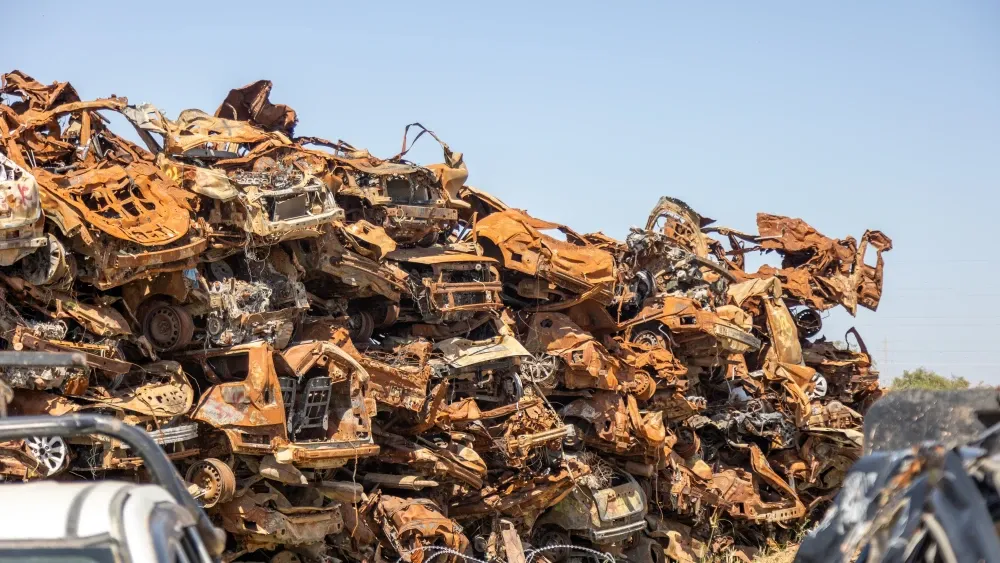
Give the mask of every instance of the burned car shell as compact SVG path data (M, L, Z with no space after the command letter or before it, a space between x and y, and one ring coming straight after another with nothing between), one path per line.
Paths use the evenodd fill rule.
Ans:
M375 328L393 324L399 318L401 297L408 292L409 274L392 262L381 260L382 248L375 252L358 244L356 234L350 231L363 222L358 222L345 229L338 225L328 229L319 237L287 243L295 259L305 270L303 278L312 306L318 305L331 314L347 314L351 319L351 337L358 342L368 342Z
M558 382L570 389L598 389L613 390L618 388L619 383L628 379L625 365L609 353L606 348L589 333L584 331L565 315L560 313L536 313L531 316L525 345L538 358L549 356L556 358L553 373L548 373L544 365L535 364L531 373L536 383L545 387L552 387Z
M23 101L0 106L0 134L9 158L25 169L30 168L40 188L41 204L50 233L31 269L31 281L38 285L64 285L77 278L105 291L141 276L191 267L207 245L198 225L192 223L188 196L157 168L152 155L109 130L99 110L121 112L128 106L125 98L112 98L83 102L68 82L45 86L18 72L4 74L2 93L21 97Z
M565 226L536 219L517 209L508 209L488 216L476 222L474 232L486 255L496 258L508 269L528 277L517 282L514 289L520 297L545 301L564 301L571 304L584 299L592 299L607 306L612 302L615 279L615 266L613 256L594 246ZM563 232L567 240L562 241L541 231L554 229Z
M335 143L311 137L299 139L304 143L325 146L335 151L330 155L335 163L334 171L337 181L336 191L338 200L344 208L348 223L364 220L383 227L394 240L404 245L425 244L437 238L437 233L451 227L458 219L458 212L448 207L448 197L443 191L439 180L433 170L397 159L391 160L378 159L365 150L355 148L343 142Z
M728 353L742 353L759 350L762 343L758 338L731 322L724 320L714 312L699 308L692 299L664 295L648 299L637 316L620 327L632 341L642 341L643 332L650 334L659 341L667 339L663 331L667 330L675 341L700 349L713 349L717 346L722 351Z
M659 232L683 248L699 257L706 258L709 254L709 246L707 238L702 232L702 228L712 223L711 219L703 218L685 203L679 199L663 196L659 200L648 218L645 230Z
M32 175L0 152L0 238L0 266L10 265L33 252L47 242L43 229L43 222L38 184Z
M101 367L122 364L136 369L130 374L119 374L115 380L109 381L92 373L72 371L65 377L65 383L56 387L61 393L18 385L24 374L40 376L47 372L58 372L58 368L44 371L38 370L9 369L0 379L11 381L19 388L10 405L10 414L20 416L45 415L64 415L76 412L104 412L127 424L146 431L172 461L187 459L201 454L195 441L198 436L198 425L182 417L191 410L196 391L178 363L169 361L139 366L109 360ZM143 465L143 461L122 442L114 439L99 439L92 437L77 437L65 442L60 439L29 443L26 451L37 461L43 476L52 476L66 469L77 471L134 470ZM17 332L18 348L51 351L68 351L73 349L59 344L32 342L33 337Z
M461 554L469 547L469 542L463 533L462 527L452 520L443 515L437 504L429 499L407 499L376 493L362 510L370 528L383 536L391 547L401 555L400 560L409 563L421 563L435 558L442 553L436 550L424 552L424 547L439 546L447 549L442 561L446 563L455 563L461 559Z
M639 483L628 473L615 469L613 480L620 484L596 490L586 485L578 485L563 499L537 520L535 527L554 525L568 532L572 535L583 537L598 545L622 541L633 534L646 528L647 497Z
M249 268L249 262L234 258L219 260L180 272L172 272L134 281L122 287L122 300L127 310L135 317L139 330L157 351L164 352L188 348L193 342L200 347L212 346L227 347L255 340L264 340L280 349L285 347L292 336L295 324L309 308L307 293L291 256L279 247L270 249L269 262L255 262L255 268Z
M234 228L249 235L266 239L268 243L320 235L317 226L343 219L344 213L334 200L329 162L325 155L298 146L282 133L264 131L247 122L213 117L198 110L184 110L174 122L165 119L155 107L146 105L124 111L152 151L159 153L158 163L165 173L185 188L204 197L206 205L202 212L210 223L223 229ZM165 140L162 148L149 133L161 134Z
M409 273L409 293L417 310L416 314L419 320L433 323L466 320L476 313L492 311L503 307L500 297L501 284L496 261L491 258L449 248L436 247L428 248L397 249L387 254L386 258L396 262Z
M338 467L353 459L377 454L379 450L370 432L360 432L353 439L339 440L329 412L333 391L330 376L319 374L308 375L313 366L308 361L297 365L306 372L296 372L283 357L266 344L260 342L223 349L177 355L188 373L200 372L204 382L219 382L206 388L190 416L222 431L227 436L232 453L256 455L274 454L278 461L302 467ZM368 378L364 369L334 345L326 343L306 343L310 354L325 356L325 363L351 366L357 377ZM352 396L352 408L359 408L362 421L368 417L365 403ZM285 352L294 360L301 360L302 349L293 347ZM295 431L311 431L308 438L294 440ZM300 385L303 401L293 401L292 386L299 392ZM305 421L296 425L296 416ZM275 365L281 365L280 376Z
M326 536L339 533L345 526L340 506L335 503L325 507L303 506L292 506L286 497L269 485L265 490L257 491L248 487L230 501L220 504L215 510L221 517L223 528L232 535L243 550L273 549L283 546L298 546L321 545Z
M441 356L430 359L428 363L438 376L451 381L453 387L461 394L485 401L497 401L503 398L518 400L523 392L520 378L516 372L523 359L532 356L515 337L508 335L500 335L492 338L475 341L457 337L440 341L433 347Z

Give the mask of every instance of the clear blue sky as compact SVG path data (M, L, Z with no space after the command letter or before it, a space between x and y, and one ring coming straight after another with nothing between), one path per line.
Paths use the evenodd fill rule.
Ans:
M229 89L264 77L276 83L271 100L291 105L300 114L299 134L341 138L385 157L398 152L404 124L420 120L467 157L471 183L541 217L622 238L630 225L641 225L659 195L673 195L727 226L753 231L756 210L802 217L829 236L860 236L866 228L879 228L893 238L895 249L887 255L885 294L878 313L833 314L824 330L834 340L855 323L875 353L885 381L916 365L1000 385L998 256L995 251L1000 175L1000 5L994 1L738 2L667 4L560 2L443 3L279 2L14 2L4 7L0 69L20 69L42 81L70 80L86 99L115 94L156 104L172 116L189 106L213 111ZM439 160L433 144L422 141L413 155L422 163Z

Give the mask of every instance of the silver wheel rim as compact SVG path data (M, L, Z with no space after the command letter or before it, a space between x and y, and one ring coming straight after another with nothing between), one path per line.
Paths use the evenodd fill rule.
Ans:
M25 440L25 443L32 455L46 471L45 475L51 475L60 470L66 462L68 450L66 443L61 437L30 437Z
M528 359L522 363L521 376L531 382L542 387L554 386L556 382L556 373L558 369L557 358L543 353L542 355Z
M819 398L824 397L827 393L828 389L827 380L822 376L817 374L814 379L814 388L812 393L813 397Z

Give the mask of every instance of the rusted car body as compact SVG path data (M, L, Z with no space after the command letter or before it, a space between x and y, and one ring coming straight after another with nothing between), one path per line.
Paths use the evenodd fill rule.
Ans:
M367 376L363 367L347 354L331 343L303 343L278 353L265 343L260 342L231 348L179 354L187 373L192 374L205 389L189 416L222 432L232 453L262 456L272 454L280 462L302 467L325 468L342 466L349 460L377 454L380 448L373 442L368 407L363 394Z
M660 410L640 411L635 395L604 391L594 391L587 397L574 400L559 410L562 419L573 427L573 434L576 438L572 445L578 448L581 443L594 450L626 458L635 457L641 459L648 456L662 456L662 447L673 439L663 424L663 414Z
M517 209L507 210L489 215L476 223L474 233L485 254L498 260L508 272L515 275L505 282L519 298L562 306L589 299L608 305L612 302L615 277L614 261L611 255L595 247L568 227L536 219ZM562 233L566 240L561 240L543 231L554 231Z
M136 320L136 332L143 334L157 351L181 350L193 346L227 347L253 340L265 340L278 348L284 348L291 338L295 324L309 307L308 294L291 257L280 248L275 248L271 261L256 266L237 259L222 259L181 272L171 272L131 282L122 287L122 300L127 310Z
M741 468L727 468L714 471L709 470L701 475L691 470L682 471L674 479L661 483L657 493L664 504L680 514L696 515L702 503L716 506L725 511L730 518L756 522L784 522L802 517L806 510L794 490L771 470L759 449L751 451L751 472ZM760 490L761 482L771 486L784 498L772 501L762 501Z
M658 232L633 228L626 239L624 248L620 250L619 262L630 264L633 278L620 287L621 301L620 315L624 318L631 318L645 299L653 294L664 294L691 299L706 308L724 305L724 297L727 285L736 279L727 269L706 255L696 254L686 249L681 243L666 235Z
M632 369L632 365L612 353L593 336L579 327L566 315L559 313L535 313L530 318L525 344L533 356L523 372L530 381L550 393L558 393L557 386L568 390L587 389L626 390L636 394L644 400L652 396L656 389L655 381L644 371Z
M337 199L345 210L347 222L352 223L363 220L384 228L392 239L406 246L416 245L429 246L437 240L441 233L450 231L457 222L459 209L467 207L458 197L457 192L468 176L460 153L454 153L442 142L445 163L424 167L403 160L406 150L390 159L379 159L363 149L358 149L343 141L333 142L315 137L299 138L300 143L324 148L334 163Z
M348 214L348 220L363 219L378 225L384 226L393 239L405 244L426 243L435 239L437 233L453 224L458 216L456 210L445 207L445 201L432 172L425 168L403 163L379 161L366 152L349 149L341 160L343 184L338 192Z
M327 536L338 534L344 530L344 523L339 504L331 502L324 506L295 506L283 494L267 483L259 483L248 488L233 499L218 506L215 511L221 518L223 528L237 540L240 551L230 554L229 559L245 552L252 552L262 549L274 549L279 547L302 548L322 546Z
M848 342L847 336L854 334L858 348L854 349L821 339L803 345L803 361L823 376L826 386L823 395L848 404L858 405L861 413L884 394L879 384L879 372L874 368L872 359L864 343L855 329L850 329L843 342Z
M389 350L368 350L363 354L358 354L357 361L370 373L369 388L370 396L380 405L391 408L402 409L414 412L421 412L427 404L429 385L433 375L433 369L429 362L432 345L429 341L416 341L411 343L397 346Z
M523 386L519 372L522 362L531 355L512 334L501 334L489 338L474 340L457 337L443 340L435 344L436 353L428 362L437 377L449 382L455 397L471 397L478 401L506 403L515 402L523 396Z
M213 117L198 110L184 110L174 122L167 119L154 107L148 104L124 111L151 150L158 155L157 161L161 169L181 186L203 198L195 212L218 231L215 238L217 246L270 244L283 240L317 236L321 226L344 218L344 211L335 203L332 165L323 154L303 148L281 132L261 129L251 122ZM160 136L159 142L152 134Z
M692 356L751 352L760 349L761 341L738 325L722 318L715 312L699 308L691 299L668 296L650 298L636 317L622 326L630 342L655 343L661 346L671 338Z
M197 425L179 418L191 410L195 395L194 388L176 361L140 366L125 365L132 368L112 379L83 371L56 368L7 371L7 380L19 389L9 406L9 415L22 416L50 414L57 415L88 411L108 414L148 432L174 462L190 459L200 454ZM35 462L28 467L48 477L66 471L103 472L121 470L130 471L140 468L143 463L142 458L128 451L128 446L115 440L99 440L95 438L79 438L66 442L56 438L23 443L23 451ZM33 342L30 334L18 334L19 349L42 351L67 351L73 348L56 344L45 346ZM109 360L106 366L111 367L116 362Z
M75 277L105 291L145 274L189 268L208 243L191 219L190 197L156 167L153 155L111 132L98 110L121 112L127 107L127 99L117 97L82 103L71 85L62 82L47 87L20 73L4 74L2 93L19 97L23 101L0 106L0 127L9 159L29 170L39 184L43 212L59 236L44 245L51 258L42 263L59 264L55 268L35 268L38 285L49 285ZM67 120L67 127L59 126L59 119Z
M395 262L409 274L408 295L409 309L398 319L404 322L411 319L416 321L436 324L468 320L477 314L495 311L503 307L500 297L502 287L495 260L469 252L446 247L431 249L422 248L398 249L388 253L386 258Z
M368 342L375 329L395 323L400 313L400 298L409 291L409 275L396 264L382 260L383 254L396 247L389 238L389 245L385 246L386 241L377 241L373 244L368 243L371 239L359 238L359 230L334 226L317 238L295 241L287 246L294 261L302 267L301 279L308 293L311 308L323 311L329 315L345 315L349 317L352 338L359 342Z
M455 502L449 507L449 513L461 521L465 518L477 517L486 514L497 513L534 522L547 509L555 505L568 495L576 487L575 479L587 474L590 468L572 458L566 458L559 466L548 472L537 474L507 471L492 483L478 491Z
M442 514L440 508L432 501L428 499L411 500L385 495L376 495L363 510L370 521L370 528L377 530L394 549L402 555L402 560L411 563L422 563L435 555L435 551L423 551L424 546L433 546L449 550L453 553L441 558L444 562L455 563L461 559L454 554L461 554L469 547L469 542L463 533L462 527Z
M609 467L610 476L605 484L595 485L586 480L584 485L576 488L535 523L538 535L553 534L545 528L555 528L567 534L564 545L572 542L571 536L578 536L597 546L626 542L630 537L646 528L647 497L638 482L630 474Z
M0 237L0 266L8 266L35 252L39 248L47 244L47 239L44 235L41 202L38 184L30 173L0 152Z
M643 230L633 228L617 256L621 269L631 273L621 286L618 312L618 327L628 341L665 349L669 343L674 354L685 357L691 362L727 362L731 354L742 354L759 350L762 342L752 334L744 312L726 308L726 289L737 278L722 265L710 258L710 239L701 229L713 221L702 218L681 200L662 196L652 211Z

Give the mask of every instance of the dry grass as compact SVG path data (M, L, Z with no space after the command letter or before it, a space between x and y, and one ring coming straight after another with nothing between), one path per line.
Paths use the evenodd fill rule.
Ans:
M792 563L798 548L797 544L787 546L780 550L762 554L754 559L754 563Z

